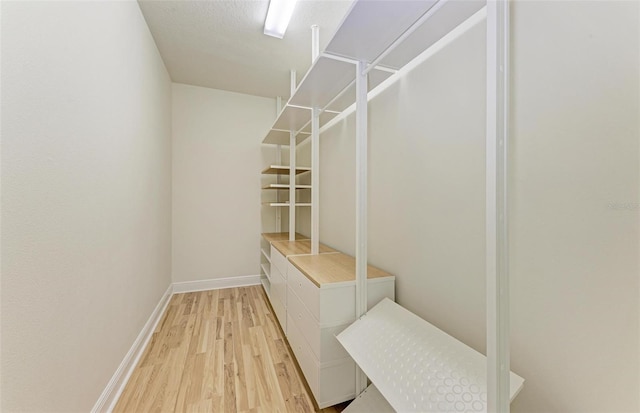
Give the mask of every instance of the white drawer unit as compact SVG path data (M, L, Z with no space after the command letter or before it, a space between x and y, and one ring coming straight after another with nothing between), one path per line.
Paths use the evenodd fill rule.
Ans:
M267 294L277 319L284 333L287 334L287 282L288 264L287 257L302 254L309 254L311 251L311 245L309 240L300 240L292 241L282 240L278 234L267 234L270 238L264 237L270 241L269 254L269 259L270 263L268 269L269 290ZM320 249L320 253L335 253L335 250L321 244Z
M345 285L328 285L321 289L299 270L294 265L290 265L288 269L288 285L305 304L315 319L321 324L338 323L349 323L353 321L355 317L355 284L352 282Z
M353 361L335 337L355 320L355 258L339 253L332 254L292 256L288 258L287 283L287 336L311 390L319 407L322 408L355 398L355 366ZM394 287L395 277L374 267L368 267L368 306L372 306L385 298L395 299Z
M351 357L341 359L323 363L319 363L310 350L302 334L290 316L288 322L290 326L288 338L290 345L292 349L316 401L320 409L351 399L355 398L355 363Z
M299 298L289 286L287 293L288 314L295 322L312 351L314 355L318 360L329 361L350 357L343 346L334 337L347 327L350 323L341 323L337 325L322 325L314 318Z

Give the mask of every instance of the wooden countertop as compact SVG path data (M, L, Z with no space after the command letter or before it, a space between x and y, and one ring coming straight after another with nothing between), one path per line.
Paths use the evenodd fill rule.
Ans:
M287 232L276 232L272 233L262 233L262 235L266 241L270 242L281 241L287 241L289 238L289 233ZM298 233L295 233L295 239L298 240L308 240L309 238Z
M271 243L278 251L286 257L292 255L311 254L311 240L299 240L297 241L276 241ZM333 253L337 252L337 251L325 245L321 244L319 246L319 253Z
M355 258L342 253L335 253L333 254L311 255L304 255L287 258L290 262L318 287L322 287L322 284L355 281ZM367 277L369 279L388 277L394 276L377 268L372 266L368 266Z

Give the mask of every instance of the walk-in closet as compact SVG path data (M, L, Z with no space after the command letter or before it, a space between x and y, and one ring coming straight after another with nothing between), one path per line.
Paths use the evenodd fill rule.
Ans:
M4 412L339 412L637 413L640 409L640 1L440 0L163 0L0 1L0 409Z

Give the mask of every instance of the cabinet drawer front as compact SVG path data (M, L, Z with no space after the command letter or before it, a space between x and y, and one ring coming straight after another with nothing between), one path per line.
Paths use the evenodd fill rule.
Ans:
M287 284L284 278L277 269L274 269L271 274L271 293L272 297L279 300L284 306L285 309L287 302L286 292Z
M276 267L284 277L286 280L287 270L287 263L288 263L286 259L275 247L271 246L271 251L270 255L271 259L272 267Z
M272 293L270 301L272 307L275 313L277 319L285 335L287 334L287 316L286 309L283 304L279 299L274 297Z
M289 263L288 270L287 284L302 302L304 302L306 307L315 318L316 322L320 321L320 289L302 274L293 264Z
M298 327L289 315L286 320L290 326L289 333L287 338L298 363L313 394L317 402L319 393L318 384L317 369L314 369L314 365L309 348L302 335Z
M353 399L355 395L355 362L349 358L323 364L318 363L293 319L289 315L287 323L290 327L290 336L288 339L291 347L314 397L320 408L324 408L347 400Z
M271 274L270 301L279 322L286 335L287 331L286 326L287 291L286 293L287 286L286 282L278 270L274 267Z
M309 345L314 355L321 363L333 360L341 359L349 357L348 353L337 340L335 336L347 327L350 324L345 324L321 328L317 321L311 315L309 311L289 286L287 293L287 311Z
M331 324L333 325L351 323L355 318L355 285L345 285L337 287L323 288L319 288L297 269L293 264L289 263L287 282L289 286L304 304L316 321L323 325Z
M347 359L339 363L335 363L328 366L322 366L319 371L319 390L320 396L316 399L320 409L355 398L355 362L351 359Z

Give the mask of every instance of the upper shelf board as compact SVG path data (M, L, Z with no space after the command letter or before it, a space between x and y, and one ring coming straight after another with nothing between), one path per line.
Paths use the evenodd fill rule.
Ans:
M281 112L271 129L298 131L309 133L311 132L310 126L311 114L311 109L306 107L300 107L287 104ZM337 115L339 113L323 112L320 116L320 122L323 123L327 122Z
M266 136L263 141L264 144L290 145L290 132L287 130L271 129ZM300 143L310 135L310 132L302 132L296 135L296 144Z
M271 165L266 168L261 172L262 174L281 175L288 175L290 170L289 166L284 165ZM298 174L311 171L311 167L296 167L295 173Z
M269 189L276 190L289 190L291 185L287 184L275 184L273 183L263 187L261 188L267 190ZM310 185L296 184L295 187L296 190L303 189L310 189L313 187Z
M430 18L410 35L396 48L387 55L380 63L395 68L401 68L442 38L481 9L486 5L486 1L482 0L449 0Z
M355 88L356 66L352 63L321 55L317 59L277 118L272 127L263 140L264 144L271 144L290 145L290 131L299 132L296 136L296 144L300 143L311 134L311 122L312 112L310 108L314 107L325 109L320 115L318 124L323 125L332 119L355 102ZM368 81L368 90L373 89L393 74L393 70L373 70L370 74Z
M288 103L295 106L314 107L340 112L355 102L355 91L356 65L350 62L335 59L323 53L316 60L301 82ZM373 89L395 72L391 70L373 70L368 80L368 90ZM353 88L353 93L346 93L334 100L347 87Z
M266 206L279 207L289 207L291 204L287 201L274 201L270 202L263 202L262 204ZM310 207L312 203L296 202L295 205L297 207Z
M412 60L419 54L486 5L486 0L406 0L386 1L360 0L355 2L327 46L324 52L360 61L373 62L380 56L415 23L435 5L433 13L422 25L409 35L378 63L383 66L398 69Z

